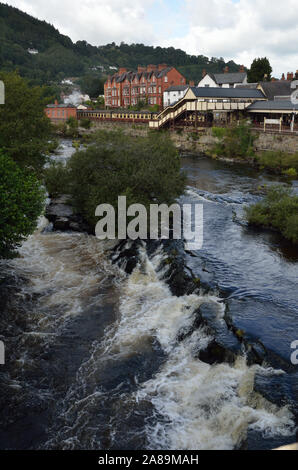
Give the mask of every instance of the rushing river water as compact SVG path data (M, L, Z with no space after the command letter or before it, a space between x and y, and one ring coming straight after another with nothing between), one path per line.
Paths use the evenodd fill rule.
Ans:
M6 366L1 366L0 448L35 449L205 449L268 448L295 441L295 415L297 411L297 371L290 361L291 343L298 338L297 317L297 254L275 234L248 229L243 218L244 205L258 200L257 188L272 181L247 169L213 161L209 159L184 157L183 166L189 176L189 187L181 202L204 203L204 244L202 250L186 254L185 264L201 282L202 289L189 295L174 296L165 279L169 266L162 262L168 257L161 245L149 255L144 246L140 248L140 261L130 276L121 267L111 262L113 243L104 243L87 234L51 232L46 219L42 218L38 229L20 248L20 258L1 262L1 336L6 346ZM243 351L234 362L207 363L197 357L213 340L212 333L202 325L191 329L197 309L203 304L212 307L219 324L227 314L237 329L243 331L250 342L260 345L267 353L267 363L248 365ZM63 141L61 159L69 157L72 151L69 143ZM181 341L181 331L189 331Z

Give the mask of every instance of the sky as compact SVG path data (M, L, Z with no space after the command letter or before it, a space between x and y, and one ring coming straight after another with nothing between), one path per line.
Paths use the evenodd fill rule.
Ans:
M55 26L62 33L70 36L73 41L85 40L94 45L101 45L113 42L142 43L149 45L180 48L191 54L213 57L223 57L226 61L231 60L249 67L254 58L267 56L273 68L273 75L279 77L284 73L298 70L298 0L132 0L1 0Z

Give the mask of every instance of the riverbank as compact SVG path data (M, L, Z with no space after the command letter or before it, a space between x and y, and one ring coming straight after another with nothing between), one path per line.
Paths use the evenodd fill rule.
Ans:
M219 147L223 139L217 136L212 128L190 129L185 128L184 130L172 131L162 131L168 133L176 148L182 153L188 153L199 156L204 155L227 162L244 164L261 171L265 170L275 174L283 176L286 178L295 178L298 173L298 135L284 135L277 133L273 133L267 134L263 132L252 131L252 139L253 143L252 152L248 155L240 157L236 156L227 156L220 152ZM83 141L88 140L98 130L114 131L118 129L125 134L135 137L145 137L150 131L147 124L116 123L102 122L93 122L91 129L86 130L82 128L78 130L80 137Z

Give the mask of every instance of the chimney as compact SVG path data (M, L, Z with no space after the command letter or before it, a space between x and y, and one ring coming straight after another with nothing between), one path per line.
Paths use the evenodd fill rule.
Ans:
M229 73L229 68L227 65L224 69L224 73Z
M189 86L192 87L196 86L195 85L193 80L190 80L189 82Z
M119 75L120 75L127 72L127 69L122 67L121 69L120 67L118 71Z
M57 107L58 104L58 100L56 99L54 103Z
M244 65L241 65L239 71L241 73L245 73L245 70Z
M203 69L202 76L203 79L207 74L207 73L206 69Z
M298 70L296 70L295 79L298 80Z
M285 79L285 74L283 72L281 79L283 82Z
M138 65L137 72L138 70L138 73L146 72L146 67L145 67Z
M156 70L157 68L157 66L152 64L148 64L150 65L147 65L147 72L152 72Z
M162 71L163 69L167 68L167 64L159 64L158 67L158 71Z

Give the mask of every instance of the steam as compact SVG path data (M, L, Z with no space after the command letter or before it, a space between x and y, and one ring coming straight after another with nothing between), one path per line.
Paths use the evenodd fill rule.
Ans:
M64 103L67 104L71 104L75 106L77 106L81 104L86 101L90 100L90 99L89 95L83 95L80 91L76 90L74 90L70 95L64 98Z

